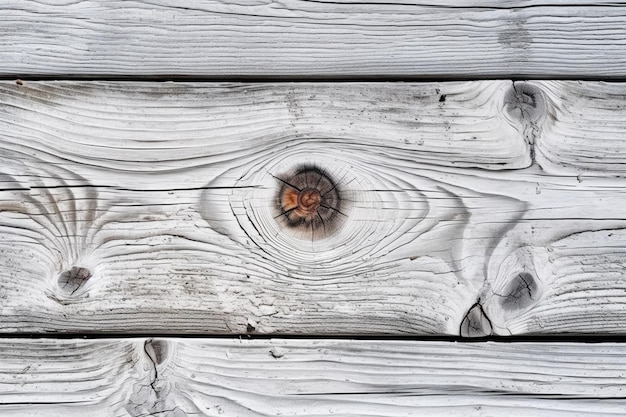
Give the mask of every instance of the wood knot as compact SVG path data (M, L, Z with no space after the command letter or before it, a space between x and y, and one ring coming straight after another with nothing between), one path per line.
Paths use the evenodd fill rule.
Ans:
M300 215L309 215L316 212L319 208L321 203L321 194L318 189L311 188L307 188L298 193L297 208Z
M299 229L305 232L311 232L313 240L326 237L336 230L338 216L346 216L341 211L341 200L339 187L326 172L319 168L310 166L304 166L289 174L275 177L281 184L277 200L279 213L276 218L288 228Z
M476 303L471 306L461 323L459 332L461 337L468 338L484 337L492 335L493 330L491 321L487 315L479 299Z
M144 350L152 362L156 365L162 364L167 358L169 353L169 349L167 341L161 340L148 339L144 343Z
M58 278L57 284L60 291L64 296L70 296L75 295L78 290L82 288L92 275L90 270L84 267L75 266L70 269L61 273Z
M539 289L539 285L535 277L531 274L527 272L522 272L512 277L506 289L501 293L494 293L495 295L500 297L502 307L506 310L517 310L524 309L535 303L537 300Z
M519 121L525 121L533 122L540 118L547 110L545 100L542 91L535 85L525 82L514 82L512 86L507 92L504 99L505 108L509 115Z

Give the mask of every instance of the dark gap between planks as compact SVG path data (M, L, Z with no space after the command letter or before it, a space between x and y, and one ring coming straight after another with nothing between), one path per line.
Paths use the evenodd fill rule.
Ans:
M606 343L626 343L626 334L606 335L581 334L577 335L533 335L511 336L495 336L471 338L466 338L458 336L430 336L358 335L348 334L324 335L308 334L304 335L284 334L215 334L193 333L127 333L88 332L84 333L0 333L0 339L133 339L137 338L176 339L224 339L265 340L280 339L289 340L310 340L314 339L343 341L348 340L371 341L403 341L426 342L475 343L493 342L498 343L590 343L595 344Z
M293 76L283 75L243 75L223 76L201 75L142 75L70 74L6 74L0 73L0 81L19 81L23 82L46 81L87 81L102 82L106 81L137 82L211 82L272 83L324 82L328 83L339 82L353 83L380 82L456 82L496 80L524 81L529 80L577 81L588 82L598 81L613 82L626 82L626 73L621 76L591 76L587 75L573 76L560 76L556 74L515 74L511 75L497 74L490 74L474 76L434 75L393 75L386 74L364 75L297 75Z

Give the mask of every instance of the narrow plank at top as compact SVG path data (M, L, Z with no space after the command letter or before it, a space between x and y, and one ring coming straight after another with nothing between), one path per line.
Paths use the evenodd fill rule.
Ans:
M431 4L416 2L306 2L290 0L275 2L259 0L249 2L192 0L181 6L164 0L110 1L100 0L47 2L34 0L10 0L4 2L0 22L0 77L53 76L180 76L230 78L235 77L458 77L464 78L513 76L526 77L623 77L626 67L626 4L618 1L561 2L557 1L447 1Z

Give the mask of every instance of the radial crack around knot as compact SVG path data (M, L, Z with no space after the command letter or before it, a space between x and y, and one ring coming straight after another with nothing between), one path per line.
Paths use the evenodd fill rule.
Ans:
M338 183L332 180L329 174L317 167L311 166L303 166L291 173L273 177L281 184L276 201L278 214L274 217L280 224L287 228L303 231L307 236L310 232L311 240L324 238L336 231L342 217L347 217L342 210L341 190Z

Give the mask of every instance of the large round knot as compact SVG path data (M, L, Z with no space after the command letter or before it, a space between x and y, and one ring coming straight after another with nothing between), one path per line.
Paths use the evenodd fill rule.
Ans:
M336 229L332 226L336 223L336 216L342 215L340 207L341 202L338 187L325 172L318 168L309 166L304 166L292 173L276 177L282 185L278 194L279 213L276 217L288 227L303 230L315 238L325 237Z

